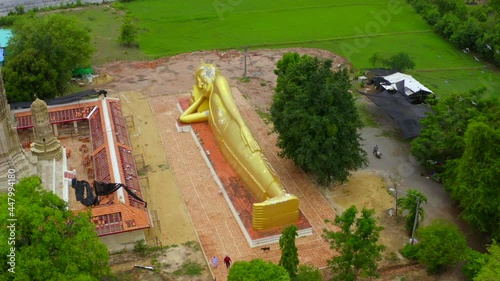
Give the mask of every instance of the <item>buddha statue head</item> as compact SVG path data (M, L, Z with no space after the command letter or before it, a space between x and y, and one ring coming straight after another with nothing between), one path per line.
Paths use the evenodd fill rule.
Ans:
M196 84L199 89L207 95L211 94L210 93L213 88L213 83L217 75L219 75L219 72L215 64L211 64L203 63L198 67L198 69L196 72Z

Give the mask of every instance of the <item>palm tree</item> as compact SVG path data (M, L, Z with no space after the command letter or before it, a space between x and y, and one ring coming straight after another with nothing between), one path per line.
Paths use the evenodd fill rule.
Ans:
M416 214L417 214L417 201L420 200L420 203L418 209L418 218L416 228L418 228L419 223L424 220L425 210L421 207L423 203L427 202L426 196L419 191L410 189L407 193L407 196L398 199L397 202L398 207L401 209L401 213L407 211L407 214L405 215L406 225L407 230L411 233L412 232Z

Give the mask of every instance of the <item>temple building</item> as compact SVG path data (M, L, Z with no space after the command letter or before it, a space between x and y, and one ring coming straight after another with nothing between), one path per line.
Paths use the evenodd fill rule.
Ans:
M76 213L90 208L96 233L111 253L133 248L135 242L145 238L144 230L151 228L151 219L142 192L131 143L128 135L125 117L123 116L119 99L102 97L93 92L90 98L81 98L81 93L45 102L39 99L21 106L17 105L11 110L8 105L3 84L0 79L1 94L0 101L0 176L5 177L9 169L15 169L17 179L31 175L41 176L43 186L57 195L67 203L69 209ZM96 199L88 204L89 195ZM74 185L77 181L86 185Z

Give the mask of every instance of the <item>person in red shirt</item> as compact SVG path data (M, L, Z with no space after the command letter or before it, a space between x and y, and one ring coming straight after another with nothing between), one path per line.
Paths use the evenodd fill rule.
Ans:
M227 268L229 268L231 264L232 260L231 259L227 254L224 259L224 262Z

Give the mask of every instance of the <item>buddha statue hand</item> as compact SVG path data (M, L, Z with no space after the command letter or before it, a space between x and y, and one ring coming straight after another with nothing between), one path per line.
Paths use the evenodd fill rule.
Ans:
M248 128L249 127L243 126L241 129L241 136L246 146L249 147L252 152L261 151L261 149L259 145Z

